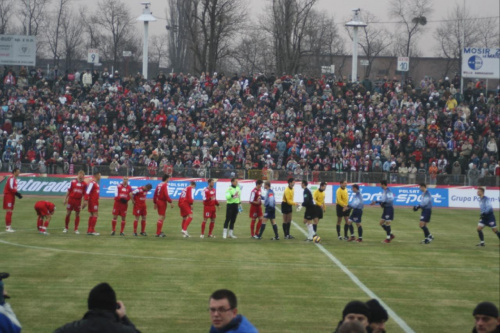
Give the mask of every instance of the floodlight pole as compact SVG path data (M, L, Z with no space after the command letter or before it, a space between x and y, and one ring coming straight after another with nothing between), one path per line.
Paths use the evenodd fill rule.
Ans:
M347 27L353 27L353 44L352 63L352 67L351 82L357 82L357 77L358 55L358 27L367 27L367 24L361 21L359 16L360 10L358 7L357 9L353 9L354 14L353 19L349 22L344 25Z
M141 4L145 6L143 10L143 14L136 20L144 22L144 28L143 51L143 64L142 73L145 79L149 78L148 77L148 46L149 26L149 22L153 22L157 19L153 16L149 7L151 3L149 2L142 2Z

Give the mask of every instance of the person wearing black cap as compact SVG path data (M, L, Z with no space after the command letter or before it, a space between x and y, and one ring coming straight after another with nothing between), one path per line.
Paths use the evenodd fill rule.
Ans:
M350 322L358 321L366 328L367 332L371 333L372 332L369 326L369 321L371 316L370 309L367 304L360 301L355 300L348 303L345 307L342 313L342 321L340 321L334 333L338 333L340 328L342 324Z
M126 310L124 305L121 301L117 301L115 292L109 284L105 283L101 283L96 286L90 291L88 299L88 311L81 320L76 321L67 324L55 330L54 333L74 333L95 332L118 333L140 333L126 315Z
M500 333L500 322L499 311L495 304L488 302L480 302L473 311L473 315L475 319L475 326L472 332L475 333Z
M385 324L389 318L387 312L384 307L380 304L378 300L372 299L366 303L370 310L370 322L369 326L373 333L384 333L386 332L385 328Z

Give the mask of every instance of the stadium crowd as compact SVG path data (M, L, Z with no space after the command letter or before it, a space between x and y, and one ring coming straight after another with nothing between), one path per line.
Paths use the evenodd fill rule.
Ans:
M426 77L417 82L385 78L373 82L367 79L357 84L349 84L333 76L311 77L300 75L266 76L261 74L228 76L221 73L194 75L179 73L166 75L162 73L152 80L146 80L140 75L122 77L119 72L89 70L60 73L56 71L45 73L40 69L29 71L22 67L18 72L5 67L1 91L2 107L0 114L0 152L3 172L27 162L38 172L56 173L59 169L71 174L77 171L75 165L107 166L111 174L118 174L120 168L146 167L155 175L160 172L180 175L183 169L261 169L286 170L297 177L313 171L339 171L388 172L397 176L400 182L414 182L417 174L428 174L432 185L438 174L465 175L474 180L487 176L500 176L498 149L500 137L500 88L494 93L486 93L481 81L467 83L460 95L460 77L437 79Z

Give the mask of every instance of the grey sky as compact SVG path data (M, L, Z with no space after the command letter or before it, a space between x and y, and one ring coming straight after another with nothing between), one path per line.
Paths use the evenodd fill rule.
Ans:
M343 19L352 15L350 11L354 8L359 8L370 11L374 14L382 21L395 21L388 16L389 0L318 0L317 8L332 15L338 23L343 23ZM500 12L500 0L441 0L439 1L434 1L434 12L428 19L429 21L440 20L457 4L462 5L465 1L467 9L471 14L480 17L498 16ZM439 23L429 22L426 28L426 33L421 39L419 45L425 56L434 56L436 44L432 35L432 31L437 27ZM270 0L248 0L251 15L251 19L256 20ZM152 4L153 15L159 18L165 18L165 14L166 0L149 0ZM160 19L156 22L151 24L151 35L164 34L166 22ZM142 10L141 0L123 0L134 14L140 15ZM97 5L98 0L77 0L73 3L75 7L85 4L90 7ZM395 24L387 25L388 29L393 29L399 26ZM138 28L142 34L141 24L137 24Z

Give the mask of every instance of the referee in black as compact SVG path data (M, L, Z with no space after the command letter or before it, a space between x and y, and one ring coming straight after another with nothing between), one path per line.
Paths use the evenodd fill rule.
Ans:
M237 238L233 232L234 226L239 210L241 191L238 185L238 180L235 178L231 178L231 185L226 191L226 199L227 203L226 210L226 218L224 223L223 236L224 239L228 237L231 238ZM229 227L229 234L228 231L228 225Z

